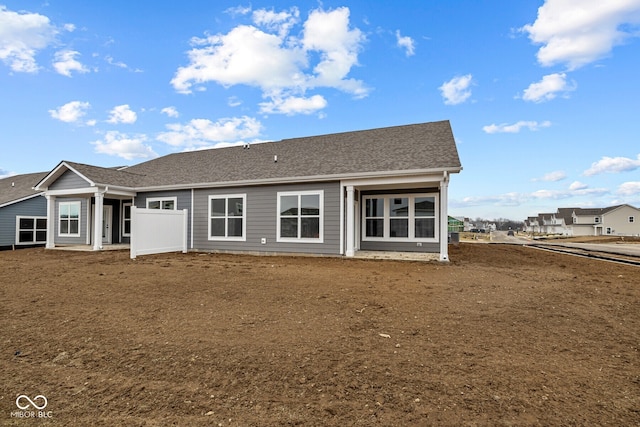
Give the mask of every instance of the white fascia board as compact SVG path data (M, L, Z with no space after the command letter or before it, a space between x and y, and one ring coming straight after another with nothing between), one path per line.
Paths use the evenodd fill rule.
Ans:
M91 186L95 185L95 183L76 170L63 161L58 165L45 177L33 188L36 190L46 190L49 186L43 187L43 185L52 179L56 179L62 175L65 172L61 170L63 167L73 172L87 182Z
M7 206L25 201L38 196L44 196L44 193L40 192L41 193L37 193L22 198L10 201L3 204L0 204L0 208L6 207Z
M95 186L91 187L88 187L72 189L56 190L50 190L46 192L47 195L56 196L77 196L92 195L98 192L105 192L106 195L116 195L132 197L136 196L136 192L130 189L121 187L103 186Z
M166 185L142 187L135 187L134 190L141 192L206 188L217 188L228 187L249 186L306 183L311 182L344 181L348 180L380 178L389 177L397 177L401 180L411 176L425 176L432 175L437 177L434 182L441 180L444 172L453 173L458 173L463 168L446 168L444 169L411 170L397 171L373 172L365 172L353 174L319 175L313 176L293 177L257 180L230 181L224 182L194 183L186 184Z

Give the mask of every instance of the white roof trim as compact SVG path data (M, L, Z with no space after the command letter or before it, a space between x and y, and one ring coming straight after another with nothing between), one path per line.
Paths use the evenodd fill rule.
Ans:
M32 195L24 197L4 203L5 204L0 204L0 208L2 208L13 204L22 202L38 196L44 196L44 192L39 192L41 193L36 193Z
M380 172L366 172L351 174L321 175L298 177L273 178L253 180L235 181L179 184L142 187L136 187L135 191L142 192L168 190L179 190L197 188L210 188L231 187L261 185L271 185L287 183L300 183L330 181L342 181L352 179L383 178L388 177L401 177L421 175L433 175L438 174L440 179L442 179L442 172L457 173L463 169L461 168L443 168L420 170L390 171Z
M60 168L64 167L77 175L87 182L91 186L97 185L92 181L76 170L64 161L59 164L48 174L39 182L38 182L34 188L36 190L40 190L40 191L44 190L43 185L52 178L56 178L54 180L60 177L64 172L60 172Z

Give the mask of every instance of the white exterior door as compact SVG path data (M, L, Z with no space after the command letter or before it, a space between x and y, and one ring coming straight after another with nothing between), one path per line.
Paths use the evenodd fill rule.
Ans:
M103 208L102 234L102 244L112 244L112 206L108 205L104 205Z

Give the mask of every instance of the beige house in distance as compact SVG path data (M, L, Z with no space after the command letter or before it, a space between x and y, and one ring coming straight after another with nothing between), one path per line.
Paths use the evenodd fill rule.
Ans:
M604 208L559 208L556 213L543 213L525 219L525 231L547 234L556 234L570 236L598 236L602 235L621 236L640 236L640 209L627 204L623 204Z

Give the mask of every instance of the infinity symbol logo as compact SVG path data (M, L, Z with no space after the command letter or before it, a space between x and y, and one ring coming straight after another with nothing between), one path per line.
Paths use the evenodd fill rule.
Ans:
M45 396L41 395L36 396L32 401L28 396L24 395L19 395L16 400L16 405L19 409L24 410L28 409L30 405L39 410L46 408L48 402ZM40 399L43 400L44 403L40 406L34 402ZM26 405L21 405L20 402L25 400L27 401Z

